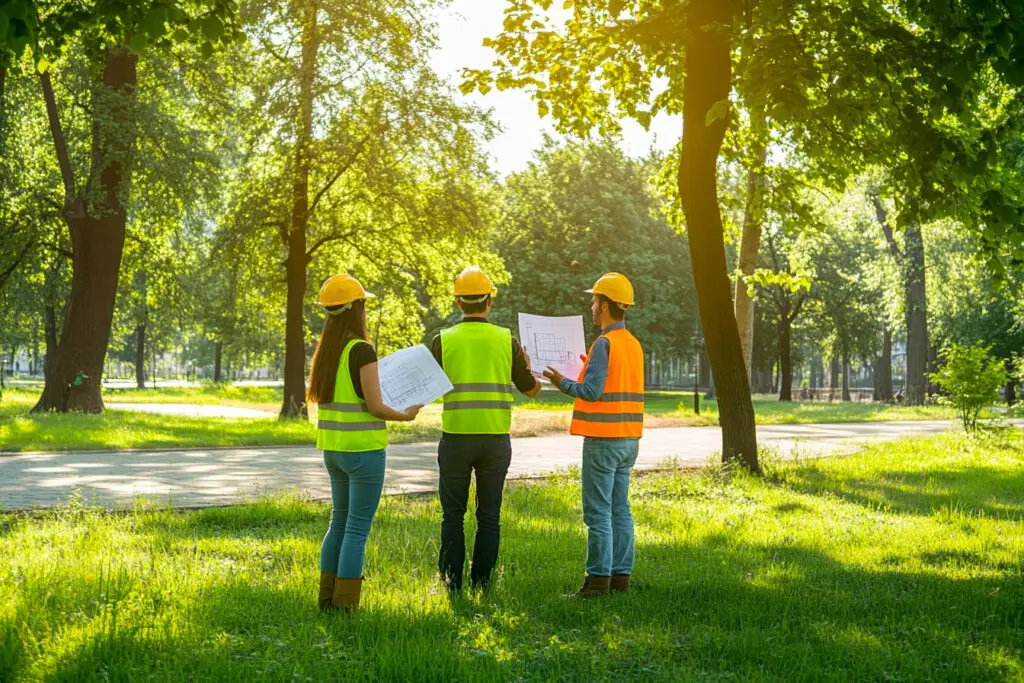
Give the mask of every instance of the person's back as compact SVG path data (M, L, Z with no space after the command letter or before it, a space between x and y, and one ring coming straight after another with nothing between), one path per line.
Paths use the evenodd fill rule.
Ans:
M459 323L442 331L432 342L432 352L452 382L454 389L443 398L442 435L438 448L439 496L443 513L438 569L450 590L457 591L462 587L465 558L464 519L467 507L469 486L474 472L477 484L477 531L472 558L471 579L474 586L487 587L496 562L500 539L500 510L504 484L511 459L510 426L514 387L528 396L535 396L541 388L530 371L529 362L519 343L507 329L491 324L487 319L495 291L486 275L476 268L468 268L457 278L454 293L465 318Z

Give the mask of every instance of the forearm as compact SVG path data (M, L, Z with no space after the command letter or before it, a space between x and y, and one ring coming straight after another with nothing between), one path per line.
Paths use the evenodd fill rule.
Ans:
M603 383L596 385L587 381L588 377L585 377L583 382L576 382L567 378L562 379L558 388L564 393L575 398L580 398L586 401L594 401L598 399L603 392Z
M378 405L372 406L368 404L367 409L370 414L379 419L389 421L407 421L410 419L407 415L392 408L382 403Z

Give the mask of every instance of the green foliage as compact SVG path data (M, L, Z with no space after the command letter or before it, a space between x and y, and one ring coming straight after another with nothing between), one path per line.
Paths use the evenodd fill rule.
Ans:
M651 193L650 178L658 160L641 163L630 160L609 141L558 145L550 139L538 153L528 169L507 178L503 194L503 216L493 244L509 271L510 284L499 293L493 313L494 320L517 330L517 312L547 315L583 315L589 340L599 332L590 325L590 296L583 293L606 271L625 273L634 286L636 304L627 314L628 325L649 352L667 356L689 354L695 327L695 299L687 244L663 219L658 202Z
M955 407L965 430L973 432L976 428L979 415L982 410L998 401L998 391L1008 380L1003 360L989 357L990 348L977 344L967 347L956 344L952 344L939 353L942 365L939 371L930 375L931 379L943 389L946 395L939 399L947 402Z

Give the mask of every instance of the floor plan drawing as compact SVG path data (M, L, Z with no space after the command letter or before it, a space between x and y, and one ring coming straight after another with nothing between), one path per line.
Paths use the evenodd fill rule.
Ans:
M416 345L393 353L380 359L378 367L382 398L385 404L397 410L404 410L413 405L426 405L452 390L453 386L447 376L428 349L422 345Z
M530 359L534 375L540 375L546 367L550 366L568 377L575 379L582 368L581 354L585 354L585 342L582 316L550 317L519 313L520 340Z

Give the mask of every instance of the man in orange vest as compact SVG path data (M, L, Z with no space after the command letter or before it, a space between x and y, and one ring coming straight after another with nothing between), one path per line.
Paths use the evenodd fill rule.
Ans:
M603 330L584 358L584 366L577 381L566 378L550 366L543 373L558 389L576 399L569 433L584 437L582 464L582 501L584 521L588 528L588 545L585 582L573 597L589 598L628 590L635 557L634 528L628 496L630 472L636 461L644 414L644 359L641 345L625 327L625 313L634 301L633 289L628 279L619 273L606 273L591 288L593 322Z

